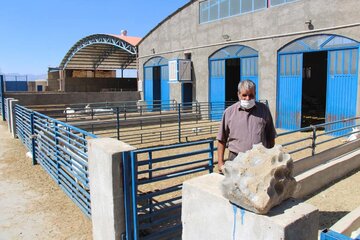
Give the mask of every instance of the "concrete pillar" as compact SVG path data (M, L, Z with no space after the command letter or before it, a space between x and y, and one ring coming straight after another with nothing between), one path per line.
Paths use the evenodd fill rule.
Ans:
M269 214L263 215L259 215L241 208L229 202L229 200L223 197L221 191L221 182L225 176L215 173L199 177L184 182L182 196L182 220L183 226L182 239L185 240L195 239L200 240L215 240L219 239L226 240L244 239L269 240L316 240L318 236L318 223L319 219L318 210L311 205L297 202L293 200L288 200L270 210Z
M8 122L10 123L10 131L12 134L13 138L17 138L16 131L16 120L15 105L19 103L19 100L13 99L9 101L9 105L10 104L8 109L9 111L9 115L10 117Z
M109 138L100 138L98 139L91 139L88 141L89 153L88 151L89 161L90 195L91 195L91 212L93 236L93 240L117 240L121 239L121 234L125 232L124 199L123 193L122 158L121 153L135 149L135 148L125 143Z
M15 98L5 98L4 101L6 101L6 109L7 107L6 112L7 110L6 116L8 127L9 132L11 132L11 124L10 117L11 119L10 112L10 101Z

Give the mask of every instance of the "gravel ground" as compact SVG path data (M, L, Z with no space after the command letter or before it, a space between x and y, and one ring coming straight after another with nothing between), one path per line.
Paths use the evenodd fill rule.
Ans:
M17 239L92 239L91 227L91 220L86 217L81 211L56 184L50 176L44 171L40 165L32 166L31 160L25 157L26 152L25 148L19 140L13 139L8 131L6 123L0 121L0 223L0 240Z

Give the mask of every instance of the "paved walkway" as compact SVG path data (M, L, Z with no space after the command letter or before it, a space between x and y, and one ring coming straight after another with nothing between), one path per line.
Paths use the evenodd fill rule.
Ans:
M0 240L19 239L91 239L91 221L81 211L65 194L56 184L48 174L44 171L40 165L32 166L31 159L26 158L26 151L20 140L12 138L8 130L6 123L0 120Z

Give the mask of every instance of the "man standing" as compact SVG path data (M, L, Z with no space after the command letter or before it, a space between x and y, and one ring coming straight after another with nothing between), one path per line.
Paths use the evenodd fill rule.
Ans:
M220 172L222 172L224 161L224 154L227 143L229 151L228 160L232 160L237 156L239 152L243 152L252 149L253 144L262 143L267 148L272 148L275 143L276 131L273 122L271 114L268 108L265 104L259 102L255 102L256 90L255 83L249 80L243 80L238 85L238 95L239 101L227 108L224 112L217 137L218 143L218 167Z

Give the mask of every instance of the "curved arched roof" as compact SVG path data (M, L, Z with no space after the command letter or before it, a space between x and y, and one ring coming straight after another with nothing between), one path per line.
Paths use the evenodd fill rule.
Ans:
M131 69L136 69L136 64L137 50L136 45L140 42L141 38L121 35L97 34L94 34L81 39L72 46L63 59L60 65L60 69L80 69L95 70L93 69L101 70L124 69L126 68Z

